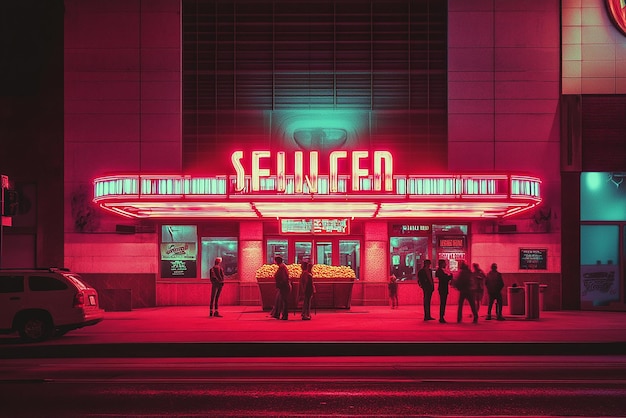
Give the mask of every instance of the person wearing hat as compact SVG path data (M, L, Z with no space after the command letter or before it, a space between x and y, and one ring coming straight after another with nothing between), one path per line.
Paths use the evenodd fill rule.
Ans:
M486 276L485 285L487 289L489 298L487 320L491 320L492 318L491 314L494 301L496 302L496 312L497 320L505 320L502 314L503 304L502 290L504 287L504 282L501 273L497 269L497 263L492 263L490 272Z

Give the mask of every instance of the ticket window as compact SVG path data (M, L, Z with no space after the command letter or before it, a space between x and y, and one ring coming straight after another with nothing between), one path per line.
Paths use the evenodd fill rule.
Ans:
M391 273L395 275L400 281L411 280L415 280L417 276L417 272L423 265L423 261L429 258L429 237L414 237L390 237L390 247Z
M201 260L201 279L209 279L210 275L210 269L214 266L215 260L218 256L222 258L221 264L225 274L225 279L236 278L238 270L238 241L237 237L202 237L201 240L202 255Z

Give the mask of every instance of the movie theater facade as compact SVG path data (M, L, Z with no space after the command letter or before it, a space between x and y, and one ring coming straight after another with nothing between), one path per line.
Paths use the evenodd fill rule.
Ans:
M210 292L208 272L216 257L221 257L227 277L222 304L262 306L263 267L280 254L289 265L307 261L323 266L346 267L351 277L320 277L320 281L351 281L351 305L386 305L388 279L394 273L400 280L400 304L422 303L415 277L425 259L445 259L454 272L462 259L486 269L496 262L508 285L541 282L546 309L560 309L580 296L581 278L561 275L562 162L561 87L561 2L538 0L519 5L513 2L420 1L251 1L187 0L92 3L66 0L65 31L65 92L66 198L73 206L65 211L65 262L96 285L111 306L207 305Z

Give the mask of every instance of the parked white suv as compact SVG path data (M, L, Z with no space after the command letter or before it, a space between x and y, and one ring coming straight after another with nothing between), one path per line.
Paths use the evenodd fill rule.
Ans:
M23 340L30 341L41 341L54 335L62 335L71 330L99 323L104 317L104 310L100 309L97 291L88 285L76 274L71 272L67 269L53 268L44 269L0 269L0 333L10 334L17 331Z

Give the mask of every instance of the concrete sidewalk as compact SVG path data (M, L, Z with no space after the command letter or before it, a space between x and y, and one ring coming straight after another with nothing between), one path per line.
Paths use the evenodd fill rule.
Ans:
M208 357L293 356L403 355L522 355L527 354L550 355L562 354L583 355L626 354L626 312L541 311L539 319L528 320L523 316L508 316L506 321L485 320L485 310L483 306L478 324L473 324L466 306L462 323L456 323L456 307L448 307L446 324L422 320L421 306L405 306L395 310L380 306L354 306L348 310L318 310L311 321L302 321L299 314L291 315L289 321L275 320L258 307L242 306L226 306L220 309L223 318L209 318L207 306L138 308L128 312L106 312L104 321L97 325L70 332L62 337L38 344L21 344L15 337L0 339L0 357L9 358L44 357ZM438 306L432 306L433 314L438 312Z

